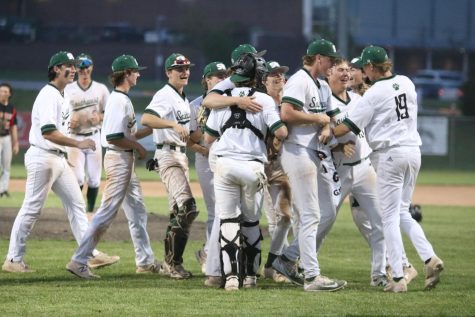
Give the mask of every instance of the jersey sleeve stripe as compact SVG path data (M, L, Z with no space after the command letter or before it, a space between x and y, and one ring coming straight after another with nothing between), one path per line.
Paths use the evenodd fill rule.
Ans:
M361 131L349 118L345 118L342 123L346 125L355 135L359 135Z
M283 122L279 120L270 127L270 131L273 133L279 128L283 126L284 124Z
M335 109L327 112L327 114L329 117L333 117L341 113L340 109L338 108Z
M54 124L48 124L41 127L41 133L44 134L48 132L50 132L58 129L56 127Z
M207 94L214 93L222 95L224 94L224 91L217 89L213 89Z
M288 103L293 105L299 108L303 108L303 103L300 101L294 98L286 96L284 96L281 103Z
M219 132L212 129L207 126L204 127L205 132L214 137L218 137L220 136Z
M121 139L125 137L124 134L125 133L120 132L122 133L118 133L110 134L106 135L106 139L107 141Z
M151 109L146 109L145 108L144 113L146 113L156 116L160 118L160 115L155 111Z

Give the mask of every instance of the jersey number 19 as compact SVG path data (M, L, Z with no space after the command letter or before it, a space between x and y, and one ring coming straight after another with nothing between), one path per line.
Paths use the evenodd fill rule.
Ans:
M398 119L398 121L409 118L408 110L407 105L406 98L406 94L404 93L395 97L396 107L396 111Z

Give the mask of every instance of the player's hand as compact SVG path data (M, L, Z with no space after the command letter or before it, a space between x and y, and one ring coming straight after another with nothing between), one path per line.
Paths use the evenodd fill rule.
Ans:
M332 137L332 132L330 126L331 125L327 125L322 128L322 129L319 136L319 141L324 144L326 145L331 139Z
M251 113L256 113L262 111L262 106L256 102L255 98L257 98L254 96L243 96L245 97L240 97L238 103L238 107Z
M348 142L343 144L342 150L344 155L348 158L350 158L355 152L355 145L354 141L348 141Z
M71 119L69 123L69 128L71 129L75 129L79 127L79 121L76 119L71 118Z
M330 122L330 117L324 113L319 113L315 115L315 123L321 126L322 127L329 124Z
M12 147L13 154L16 155L19 153L19 146L18 142L17 142L13 144Z
M138 159L141 160L145 159L145 158L147 154L146 150L141 144L137 143L137 145L136 149L135 149L138 155Z
M189 133L187 129L183 126L179 124L176 124L174 127L175 132L177 132L180 137L181 141L186 142L187 142L189 137Z
M96 142L91 139L85 139L81 141L80 140L77 146L77 148L82 149L92 149L94 152L96 149Z

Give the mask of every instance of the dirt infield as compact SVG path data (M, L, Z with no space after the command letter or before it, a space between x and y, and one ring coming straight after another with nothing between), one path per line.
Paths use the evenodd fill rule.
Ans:
M467 186L454 186L450 187L440 186L418 186L415 192L413 202L423 205L471 206L475 206L475 187ZM62 209L45 209L42 213L40 221L38 221L31 235L32 239L74 239L68 223L67 218ZM130 240L130 235L128 230L127 221L123 212L119 212L117 217L104 237L105 240ZM8 239L11 231L12 225L18 211L18 208L2 208L0 198L0 239ZM150 214L148 218L148 229L150 237L153 241L159 241L163 239L165 232L167 221L166 217ZM142 182L142 188L145 196L153 196L166 197L166 192L163 184L156 182ZM193 225L190 238L194 240L205 240L205 223L198 222ZM10 192L23 192L25 188L24 180L11 180ZM202 197L202 193L198 183L192 183L192 191L196 197Z

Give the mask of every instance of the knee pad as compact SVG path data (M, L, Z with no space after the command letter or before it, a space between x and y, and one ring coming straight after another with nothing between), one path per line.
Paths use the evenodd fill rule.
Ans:
M219 238L221 250L220 254L221 270L224 277L231 275L237 275L239 278L241 275L241 236L240 219L238 216L237 218L223 219L221 220L220 229L220 233Z
M188 232L191 225L198 215L199 211L197 209L196 203L194 198L186 200L181 208L177 207L177 209L173 211L174 215L174 218L171 217L170 220L171 224L173 222L177 227L181 228L186 232Z
M261 231L259 227L259 221L254 222L243 222L241 225L242 238L243 250L243 269L245 270L244 275L247 276L255 276L257 273L261 263L261 242L263 238Z

